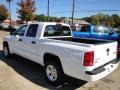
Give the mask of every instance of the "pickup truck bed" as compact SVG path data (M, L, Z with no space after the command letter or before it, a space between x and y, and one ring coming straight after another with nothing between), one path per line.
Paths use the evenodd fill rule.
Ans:
M85 25L87 26L83 26L80 30L75 30L77 31L73 30L73 36L76 38L80 37L78 38L84 38L97 39L112 40L117 41L118 42L118 46L117 50L118 50L117 56L120 57L120 38L119 40L120 36L118 32L117 34L112 28L104 26L99 26L89 25Z
M88 39L84 38L78 38L68 37L64 38L66 37L62 38L50 38L52 39L65 41L74 42L80 43L91 44L92 44L96 45L101 44L105 43L104 44L106 43L110 43L115 41L102 40L94 39L90 39L86 38Z

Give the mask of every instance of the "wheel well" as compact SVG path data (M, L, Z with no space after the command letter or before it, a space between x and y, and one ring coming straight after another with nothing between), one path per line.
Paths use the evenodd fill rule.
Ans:
M51 60L49 61L53 61L59 64L63 70L61 62L59 57L55 55L50 53L46 53L45 55L44 53L44 63L45 65L46 61Z

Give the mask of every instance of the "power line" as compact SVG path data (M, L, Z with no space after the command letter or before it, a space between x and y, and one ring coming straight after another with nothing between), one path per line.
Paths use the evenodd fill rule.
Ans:
M96 11L94 12L100 11L109 12L120 11L120 10L87 10L85 11L91 12Z
M78 13L81 12L117 12L115 11L120 12L120 10L75 10L74 12ZM52 13L71 13L73 11L61 11L59 12L49 12Z

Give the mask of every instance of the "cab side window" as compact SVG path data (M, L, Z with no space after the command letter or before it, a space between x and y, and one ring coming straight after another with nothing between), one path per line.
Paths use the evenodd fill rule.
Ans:
M97 33L104 33L103 28L104 27L99 26L95 26L93 31Z
M26 36L29 37L36 37L37 30L38 28L38 24L31 24L28 29Z
M83 26L80 31L81 32L90 32L90 26Z
M17 34L15 35L24 36L25 32L27 29L27 25L25 25L21 26L15 33Z

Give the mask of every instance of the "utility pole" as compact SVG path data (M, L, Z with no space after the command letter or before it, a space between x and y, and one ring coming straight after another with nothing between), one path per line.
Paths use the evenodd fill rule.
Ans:
M74 22L73 23L74 17L74 12L75 4L75 0L73 0L73 4L72 7L73 5L72 14L72 26Z
M9 4L9 12L10 24L10 29L12 25L12 23L11 19L12 21L11 14L11 1L13 0L6 0Z
M21 14L23 14L23 1L21 0ZM23 22L22 18L21 21Z
M47 21L49 21L49 0L48 0L48 4L47 13Z
M21 9L23 13L23 1L21 0Z

